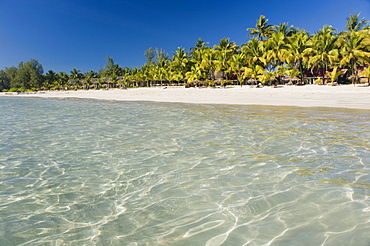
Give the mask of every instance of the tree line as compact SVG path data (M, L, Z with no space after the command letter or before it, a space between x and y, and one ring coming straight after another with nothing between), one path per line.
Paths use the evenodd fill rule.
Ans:
M199 38L194 46L187 51L180 47L170 55L163 50L150 48L144 52L146 63L139 68L123 68L114 62L112 58L107 55L107 63L104 68L97 72L93 71L82 73L75 68L68 74L64 72L57 73L52 70L44 73L42 66L37 60L32 59L26 63L20 62L17 67L7 67L0 71L0 91L15 90L30 90L72 88L88 88L140 86L151 86L157 84L184 84L188 86L198 85L207 86L222 85L237 82L240 86L244 83L264 83L274 84L287 82L286 78L298 81L305 81L307 73L314 77L322 77L317 80L323 83L336 81L341 74L345 73L342 79L341 83L355 83L360 81L360 75L370 78L370 30L369 21L361 18L359 14L352 14L347 18L346 31L338 32L331 26L325 25L314 34L310 34L306 31L285 23L277 25L270 25L267 18L261 15L257 21L255 27L246 29L250 38L246 43L239 45L227 38L221 39L218 44L209 48L208 43ZM359 74L360 66L363 71Z

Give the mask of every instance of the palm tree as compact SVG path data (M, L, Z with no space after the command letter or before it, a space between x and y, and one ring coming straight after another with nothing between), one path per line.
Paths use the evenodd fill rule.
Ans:
M275 26L269 25L268 24L268 20L265 16L261 15L259 19L257 20L255 28L247 28L246 30L250 32L248 35L251 36L257 36L257 40L261 40L270 36L274 27Z
M252 38L246 43L242 46L241 51L243 53L246 55L246 59L248 62L250 66L255 65L265 66L267 65L267 61L264 56L265 52L263 51L265 50L264 46L265 42L263 41L259 41L255 38Z
M201 58L199 62L200 68L207 72L211 80L214 80L215 78L215 72L216 66L215 68L216 54L217 54L215 50L210 48L206 48L208 49L200 50L199 49L198 53L201 53Z
M142 77L143 75L143 81L144 79L147 83L147 86L150 87L151 87L153 82L154 82L155 70L156 66L153 64L146 63L145 65L141 67Z
M93 78L96 78L97 77L97 73L95 71L91 70L88 72L87 72L84 74L85 78L91 78L89 79Z
M207 44L209 44L209 42L205 42L200 38L199 37L196 43L195 42L195 47L191 47L190 50L190 56L192 56L193 55L195 51L199 50L203 50L209 48L208 46L207 48Z
M220 40L218 45L214 45L214 49L220 51L225 50L229 52L236 52L239 48L239 46L233 41L231 41L231 43L229 38L224 38Z
M291 69L286 70L286 74L290 77L290 82L291 82L295 79L300 75L300 71L299 70L295 68L291 68ZM302 78L304 77L302 75L301 80L303 80Z
M82 78L83 75L82 74L80 71L81 70L78 70L75 68L71 71L70 72L71 76L70 74L71 79L78 79Z
M145 76L142 70L136 67L135 66L132 70L131 77L130 75L130 80L132 80L132 81L134 85L134 86L138 86L140 83L141 82L144 80Z
M162 64L156 65L158 66L153 66L153 69L150 71L153 73L153 77L155 81L159 81L161 86L162 86L163 81L168 77L167 73L168 69L167 65L163 59L161 63Z
M232 72L236 73L237 79L240 84L241 88L246 76L245 72L244 74L246 62L245 59L246 57L244 53L239 53L234 55L233 55L229 63L229 71Z
M308 45L311 46L304 51L310 54L309 64L311 65L312 71L316 67L321 65L325 69L323 70L327 72L329 64L334 64L334 62L338 61L339 54L338 47L338 36L334 34L335 30L330 26L324 25L323 28L316 33L309 42Z
M340 39L341 48L340 52L341 56L340 63L341 66L348 66L351 72L352 82L357 82L359 79L358 74L358 70L357 66L359 63L370 62L370 52L366 51L367 44L366 40L366 36L359 32L351 31L350 36L345 36Z
M53 82L57 80L57 75L53 70L49 70L44 76L44 83L43 81L44 86L48 89L50 89L50 87L55 83Z
M265 71L262 66L258 65L252 65L254 66L246 67L245 70L245 76L253 81L257 82L258 77L265 72Z
M197 80L204 79L205 75L204 69L201 68L200 64L194 64L191 68L191 70L186 73L186 77L188 80L188 84Z
M288 49L288 53L286 57L286 62L292 67L300 71L301 79L302 81L303 79L305 64L307 64L307 53L303 52L308 48L308 43L309 37L306 31L302 30L294 34L290 37L287 40Z
M83 77L83 74L79 71L81 70L77 70L75 67L71 72L70 70L70 75L71 73L70 77L72 80L71 82L75 84L75 86L77 86L78 87L80 83L80 79L84 78Z
M285 62L286 58L289 54L288 49L290 48L289 47L286 42L286 38L283 32L273 32L271 36L266 42L266 53L265 51L266 58L272 66L272 68L275 68Z
M84 75L85 79L84 82L85 86L90 86L91 82L92 77L93 78L96 78L97 77L97 73L92 70L89 70L91 71L85 73Z
M267 71L265 70L263 74L258 75L258 80L263 84L265 84L267 82L272 82L276 80L275 73L271 71Z
M284 77L289 74L288 73L288 72L290 68L291 67L287 64L283 64L285 65L281 65L276 68L275 73L276 77Z
M181 72L174 70L169 70L168 73L168 80L171 81L177 81L178 83L179 86L180 84L180 82L184 80L185 77L181 74Z
M332 71L327 73L329 74L328 75L330 76L332 84L334 84L334 81L335 83L337 79L342 73L343 75L343 71L339 70L338 71L338 67L334 67Z
M59 89L63 87L67 87L68 85L68 81L69 77L67 73L63 72L60 72L56 74L56 79L55 86L56 84L58 89Z
M286 37L290 37L298 32L299 32L299 30L298 28L293 26L294 25L288 26L288 23L284 22L286 23L280 23L277 27L276 25L273 29L274 32L281 33Z
M356 32L362 30L369 21L362 18L361 20L359 19L360 13L356 14L353 14L346 18L347 22L346 23L346 29L350 32L354 31Z
M238 47L234 41L230 42L230 38L224 38L219 41L219 44L214 46L214 50L216 50L216 59L214 63L215 65L215 72L219 72L220 70L223 74L226 70L228 70L229 65L228 62L232 56L239 49L239 45ZM227 79L227 75L226 73L226 77Z
M206 50L211 49L209 48L205 49L199 49L195 50L192 52L191 53L189 59L189 64L192 65L198 63L200 64L202 62L204 54Z
M123 84L127 87L129 87L131 82L132 82L132 69L128 68L126 68L125 70L124 68L123 80Z
M183 48L178 47L178 49L172 54L174 54L172 60L171 66L174 70L179 71L182 76L181 80L182 79L185 78L186 68L187 70L189 60L188 59L187 54L184 50Z

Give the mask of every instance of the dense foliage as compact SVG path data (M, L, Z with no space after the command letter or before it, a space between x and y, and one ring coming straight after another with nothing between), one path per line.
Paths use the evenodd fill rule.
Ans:
M68 74L64 72L56 73L50 69L45 74L40 63L33 59L25 63L20 62L18 67L7 67L0 71L0 91L15 90L30 90L72 88L90 88L136 86L151 86L155 84L177 84L214 86L216 84L224 84L232 80L241 85L245 83L284 83L289 78L296 81L303 81L308 71L313 77L323 77L323 83L336 81L340 75L345 74L341 82L358 82L360 78L358 72L360 67L363 67L362 76L370 77L370 29L368 21L360 18L359 14L354 14L347 18L346 31L338 32L331 26L324 25L321 29L314 34L310 34L305 31L285 23L278 25L269 25L268 20L263 15L258 19L254 28L247 28L248 34L251 38L246 44L238 45L227 38L222 39L212 49L207 43L200 39L186 52L184 48L179 48L173 52L171 58L164 50L150 48L144 52L146 63L140 68L123 68L116 64L111 57L107 56L107 65L101 70L97 72L91 71L83 74L75 68ZM321 76L314 72L321 71Z

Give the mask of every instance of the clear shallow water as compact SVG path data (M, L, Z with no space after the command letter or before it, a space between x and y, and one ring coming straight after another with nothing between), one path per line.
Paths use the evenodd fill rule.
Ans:
M315 109L280 107L260 107L99 101L89 100L0 97L0 245L370 245L370 110Z

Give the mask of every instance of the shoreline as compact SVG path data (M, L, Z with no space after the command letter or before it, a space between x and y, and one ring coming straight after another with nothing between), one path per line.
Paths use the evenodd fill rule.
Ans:
M307 85L303 86L281 86L277 88L268 87L258 88L252 88L248 86L239 86L228 88L192 88L176 87L132 88L125 90L120 89L98 90L57 91L49 91L27 94L7 93L1 92L0 96L40 97L41 98L74 98L125 101L141 101L166 102L207 104L252 105L281 106L314 107L346 108L357 109L366 109L370 110L370 87L361 87L350 85L333 86L319 85Z

